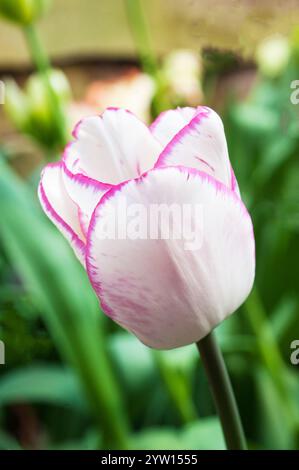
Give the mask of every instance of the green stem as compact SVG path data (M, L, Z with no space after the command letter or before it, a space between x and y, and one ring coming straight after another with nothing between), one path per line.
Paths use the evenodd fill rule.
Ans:
M43 47L36 28L34 24L30 24L24 27L25 35L34 64L39 73L47 73L51 67L50 62L46 53Z
M152 46L149 32L145 16L141 5L140 0L125 0L127 15L130 26L134 40L138 53L142 66L145 72L151 75L157 79L159 73L159 69L158 65Z
M216 408L220 419L226 443L228 449L239 450L247 450L245 438L237 405L233 390L223 357L212 332L196 344L200 353L201 359L206 372L214 399Z
M187 385L185 377L181 376L177 370L173 370L173 368L169 367L165 360L161 351L151 350L158 370L167 392L179 415L182 423L187 424L197 420L197 413L190 397L190 391Z
M51 69L51 65L48 57L43 47L37 30L34 24L30 24L24 27L24 34L31 54L32 60L37 70L44 82L45 86L48 91L50 99L50 102L53 107L52 111L57 121L57 131L59 135L62 147L66 145L68 138L66 120L65 114L59 98L53 88L49 77L49 73Z
M155 105L157 114L163 110L171 108L171 103L167 94L167 84L159 65L156 55L152 46L151 36L146 19L146 16L143 10L142 2L139 0L125 0L126 11L129 24L137 51L142 68L147 74L151 75L155 82L156 86L156 96L158 100Z

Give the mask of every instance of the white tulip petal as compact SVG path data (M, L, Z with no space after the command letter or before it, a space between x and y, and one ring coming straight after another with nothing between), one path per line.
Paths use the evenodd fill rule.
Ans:
M80 261L85 265L85 238L82 232L78 215L78 209L76 205L69 196L64 186L61 171L61 163L48 164L45 168L44 168L38 190L39 199L44 210L47 215L70 243Z
M170 141L161 154L155 166L157 167L177 165L181 165L202 171L210 175L232 189L232 175L223 125L222 121L217 113L206 107L201 107L191 121L176 134L174 138Z
M65 166L74 174L80 173L106 184L116 184L138 176L152 168L162 150L161 146L144 123L137 118L129 111L115 108L109 108L100 116L95 116L83 119L76 127L74 133L76 140L67 147L64 157Z
M150 126L150 129L155 138L165 147L179 131L189 123L195 116L200 108L185 107L172 110L163 111Z
M68 194L74 203L77 205L79 213L79 219L81 228L85 236L86 236L91 217L94 210L101 198L101 197L113 186L98 182L81 174L74 174L69 171L63 163L62 170L63 181Z
M241 305L249 293L253 283L255 267L255 247L251 218L239 197L227 187L205 173L181 167L156 169L137 179L122 184L106 193L95 210L90 224L87 242L86 263L88 274L105 312L126 329L130 330L144 343L154 348L170 349L198 341ZM102 226L109 226L119 208L122 212L124 200L129 208L131 204L142 204L148 214L154 204L165 204L169 207L174 204L180 207L201 208L202 220L195 213L191 211L195 237L200 234L201 242L192 250L186 248L186 238L155 239L105 238L101 232ZM147 226L145 231L147 235L152 227ZM157 226L161 227L161 219Z

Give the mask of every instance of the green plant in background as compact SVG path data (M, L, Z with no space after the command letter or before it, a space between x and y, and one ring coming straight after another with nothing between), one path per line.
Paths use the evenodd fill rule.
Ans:
M52 104L52 99L48 92L48 87L38 72L31 76L26 83L24 91L20 88L14 80L10 79L6 81L6 92L5 109L11 120L19 131L31 137L42 146L49 157L53 159L53 155L60 149L63 143L57 133L57 123ZM52 89L60 103L65 106L70 102L71 96L71 90L67 79L62 71L52 69L49 73L49 79Z
M155 83L155 93L152 104L152 118L156 117L159 113L172 107L172 105L176 105L177 99L176 93L173 93L172 86L168 79L168 71L167 64L165 64L165 68L161 67L157 58L152 44L152 40L148 23L141 0L124 0L129 25L136 48L140 63L145 73L149 74L153 79Z
M97 315L98 306L89 288L83 289L85 293L76 297L75 292L80 293L76 286L85 284L81 271L74 265L67 249L59 237L54 236L35 204L31 191L14 176L6 165L2 154L1 158L0 179L1 203L7 229L1 231L1 242L10 263L15 267L34 302L40 309L45 322L50 330L62 356L73 365L80 378L100 428L101 446L120 447L128 447L127 424L118 389L106 351L105 336ZM47 56L42 48L34 23L44 3L37 1L16 3L14 9L11 2L0 2L1 11L14 20L23 28L38 73L28 80L25 95L13 81L8 84L8 99L7 106L15 122L21 130L35 137L48 151L62 146L66 143L67 129L62 105L69 97L69 89L64 75L60 72L51 69ZM59 253L59 258L62 263L60 281L55 270L57 259L45 251L46 246L55 253ZM32 236L32 230L38 235L38 243ZM28 220L26 216L27 211L32 220Z
M268 403L262 413L265 431L261 438L265 444L279 448L298 448L299 415L296 379L296 371L289 366L289 345L298 328L298 269L297 265L298 251L294 248L298 240L298 189L299 115L297 107L293 105L290 98L292 92L291 83L298 76L299 70L295 50L286 39L276 37L267 41L258 48L258 62L261 74L257 83L246 100L241 103L234 100L227 102L227 124L232 161L237 163L237 176L240 182L244 184L244 192L253 216L257 242L257 277L256 288L242 309L257 339L257 349L260 362L254 376L264 405L269 394ZM276 50L279 60L271 67L273 55ZM274 416L275 411L279 410L279 418ZM281 422L284 427L281 432Z
M95 414L95 421L99 420L103 443L102 445L126 447L126 426L118 389L115 383L107 355L104 334L98 320L98 306L80 268L74 260L61 238L52 231L36 206L28 189L19 182L2 161L0 170L1 206L4 225L1 230L1 242L10 260L22 277L26 287L41 310L45 321L60 352L76 369L84 387ZM32 229L39 237L32 238ZM62 266L58 269L58 258ZM57 254L54 258L51 252Z
M68 134L68 129L65 111L65 95L68 88L65 78L61 72L51 70L51 65L43 46L37 30L36 23L42 14L46 11L50 0L18 0L14 2L7 0L0 0L0 12L4 17L12 21L22 29L37 73L29 82L27 86L27 105L25 99L17 88L15 84L8 83L9 111L18 128L32 136L41 144L48 149L60 150L66 145Z

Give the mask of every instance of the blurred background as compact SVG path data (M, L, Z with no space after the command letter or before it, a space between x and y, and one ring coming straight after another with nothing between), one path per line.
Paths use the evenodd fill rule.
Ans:
M291 362L292 342L299 339L299 125L299 1L199 0L88 0L0 0L0 253L0 339L5 350L5 364L0 364L0 449L91 449L122 448L165 449L223 449L224 442L204 373L195 346L164 352L150 350L103 315L85 274L64 239L42 212L37 199L36 190L41 168L48 162L59 158L75 123L84 116L99 113L108 106L127 107L149 124L161 110L178 106L203 104L213 107L224 120L230 155L244 200L253 216L256 240L257 272L255 287L247 302L230 318L217 328L217 335L232 379L250 449L299 449L299 365Z

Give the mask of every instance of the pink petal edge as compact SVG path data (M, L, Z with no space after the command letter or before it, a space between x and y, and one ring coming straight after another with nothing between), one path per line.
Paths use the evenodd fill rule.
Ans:
M84 190L83 188L92 187L96 191L102 192L106 192L111 189L114 185L103 183L88 177L84 175L79 173L75 174L70 171L62 160L62 170L64 173L64 175L77 185L81 187ZM84 212L76 200L75 201L71 194L68 195L76 205L78 209L78 216L81 229L86 238L87 235L87 229L88 225L84 221ZM103 196L99 195L99 199Z
M112 112L124 111L127 113L132 115L138 119L142 122L144 122L138 118L129 110L124 108L114 107L110 106L112 107L107 107L102 113L93 115L87 116L79 120L77 124L75 126L72 132L72 136L76 139L78 139L78 135L80 127L84 120L89 117L99 117L101 118L105 111L114 111Z
M78 236L70 226L65 221L54 209L50 203L48 199L42 183L43 172L42 171L41 180L38 187L38 195L42 205L46 213L53 222L57 224L57 225L66 236L70 242L77 254L83 265L84 263L86 251L86 247L84 243ZM45 167L61 167L61 162L56 162L54 163L50 163Z
M103 114L107 111L113 112L124 111L129 114L133 116L141 123L150 130L146 124L131 111L129 109L117 107L107 107L102 113L85 117L79 120L75 126L72 132L72 136L73 136L75 140L68 143L65 148L62 156L62 160L68 172L74 176L80 176L78 177L88 178L90 184L97 186L99 183L104 189L104 186L109 186L111 187L115 185L101 182L98 180L96 180L82 173L82 171L75 173L71 171L68 165L69 153L74 143L75 144L79 137L79 131L81 126L85 119L93 117L97 117L102 118ZM152 136L155 140L157 139L153 136Z
M203 118L207 118L210 113L209 109L205 107L200 107L201 110L189 121L189 123L184 126L172 139L166 146L160 155L155 165L155 168L162 167L164 164L165 160L168 155L180 140L183 137L192 130L195 126L201 122Z
M168 113L172 111L175 112L180 110L182 108L177 108L175 109L171 109L163 111L162 111L150 125L149 128L151 132L154 132L157 127L159 126L160 122L167 114ZM192 119L197 115L198 110L204 106L193 107L194 111L194 115ZM191 106L187 108L192 108Z
M91 186L96 189L107 191L113 187L114 185L112 184L104 183L89 177L88 176L81 173L72 173L68 168L64 160L62 160L62 169L63 171L66 175L68 177L75 182L81 185L86 186Z
M196 114L173 138L166 146L160 155L154 167L155 168L159 168L163 166L166 158L179 141L191 130L202 121L203 118L208 118L210 113L210 108L203 106L197 108L198 112ZM234 173L232 166L231 167L231 190L236 192L240 196L237 180ZM159 121L167 111L160 114L150 127L154 129L158 124Z

